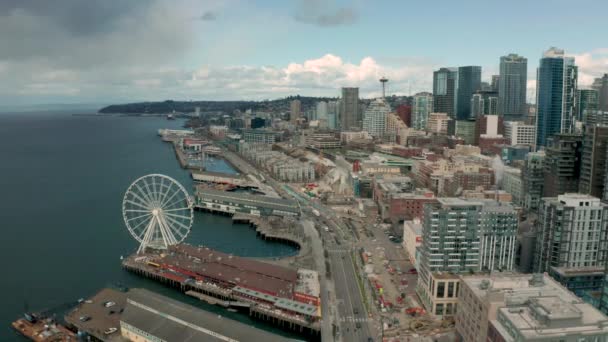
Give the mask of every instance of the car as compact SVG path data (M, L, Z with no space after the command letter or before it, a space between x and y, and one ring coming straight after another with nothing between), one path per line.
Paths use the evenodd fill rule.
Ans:
M416 269L414 268L412 268L406 273L411 274L416 274L418 273Z
M370 342L374 342L373 338L372 337L368 337L368 340L366 341Z
M80 316L79 319L82 322L86 322L92 319L91 318L90 316L82 315L84 316Z
M353 312L355 315L359 314L359 312L357 308L355 308L354 307Z
M109 335L117 331L118 329L114 327L111 327L104 331L105 336L106 335Z
M116 305L116 303L112 301L107 301L109 302L105 302L104 305L107 308L111 307L115 305Z
M360 322L356 322L356 327L357 329L361 328L361 326Z

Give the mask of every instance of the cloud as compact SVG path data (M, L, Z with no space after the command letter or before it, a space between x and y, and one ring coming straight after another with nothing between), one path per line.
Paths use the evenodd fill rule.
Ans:
M419 59L408 58L409 62L399 66L385 65L380 63L372 57L366 57L357 63L345 62L341 57L331 54L327 54L318 58L306 60L302 62L294 62L282 67L269 67L235 66L222 68L204 67L192 73L192 77L183 84L191 91L200 95L224 98L257 99L273 98L295 94L323 96L337 96L340 87L350 86L359 87L363 97L375 97L380 95L381 90L379 78L386 75L389 79L389 93L403 95L418 91L428 91L431 87L432 70L437 66L429 62Z
M215 21L217 18L217 14L211 11L208 11L204 13L198 18L202 21Z
M578 78L579 87L588 87L593 83L594 79L600 77L604 74L608 73L608 48L599 48L592 51L574 55L575 59L575 63L579 69Z
M293 18L299 22L325 27L339 26L344 25L351 25L357 22L359 18L358 11L353 7L338 7L334 1L312 0L300 0Z
M7 78L15 80L12 84L0 83L0 99L27 96L29 100L33 98L44 99L51 96L61 102L111 101L124 102L147 100L151 101L169 98L186 100L191 99L225 100L244 99L269 99L298 94L313 96L338 96L340 87L350 86L359 87L362 97L377 97L382 92L378 78L385 76L390 79L388 86L389 93L402 95L431 89L432 70L437 67L426 59L400 58L400 64L380 63L376 58L366 57L355 63L346 61L332 53L320 57L278 66L251 66L245 65L223 66L204 66L195 70L168 67L162 68L133 67L123 68L118 72L100 73L90 70L64 68L58 69L41 66L29 70L29 63L15 64L9 70L0 68L0 79Z

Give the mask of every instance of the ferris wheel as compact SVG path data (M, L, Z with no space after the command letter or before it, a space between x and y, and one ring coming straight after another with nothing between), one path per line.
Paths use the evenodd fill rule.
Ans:
M137 253L144 252L147 248L158 249L166 249L171 245L177 244L183 241L190 231L193 221L193 207L191 198L185 188L174 179L160 174L151 174L139 178L131 184L124 195L122 207L124 222L131 235L140 243Z

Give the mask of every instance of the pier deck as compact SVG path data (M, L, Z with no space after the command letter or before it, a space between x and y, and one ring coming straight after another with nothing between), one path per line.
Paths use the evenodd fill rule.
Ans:
M88 300L81 303L65 316L65 321L70 325L100 340L107 341L126 341L121 335L119 330L111 334L103 333L110 328L120 329L120 320L126 304L127 297L127 293L112 289L107 288L102 290ZM104 306L109 302L116 303L109 307ZM88 320L82 322L81 317L88 317Z

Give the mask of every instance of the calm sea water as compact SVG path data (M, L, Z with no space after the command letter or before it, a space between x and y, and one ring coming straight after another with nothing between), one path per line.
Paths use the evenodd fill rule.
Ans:
M0 114L0 256L0 341L24 341L10 329L10 322L19 317L25 309L36 311L55 308L67 302L92 295L102 287L118 283L131 287L145 287L249 324L254 324L248 317L230 312L199 302L145 279L140 278L123 271L120 266L120 256L132 253L138 247L125 228L121 213L121 203L124 192L133 180L145 174L160 173L172 176L190 190L192 184L188 172L180 169L170 145L161 141L157 134L157 128L180 128L183 122L152 118L74 116L70 113L49 113ZM187 239L189 243L206 245L222 251L242 256L273 257L294 254L295 250L288 246L276 243L269 243L257 238L254 230L245 225L233 225L230 218L196 212L192 232ZM230 167L217 160L213 162L213 169L220 170ZM259 327L271 329L267 326L255 323Z

